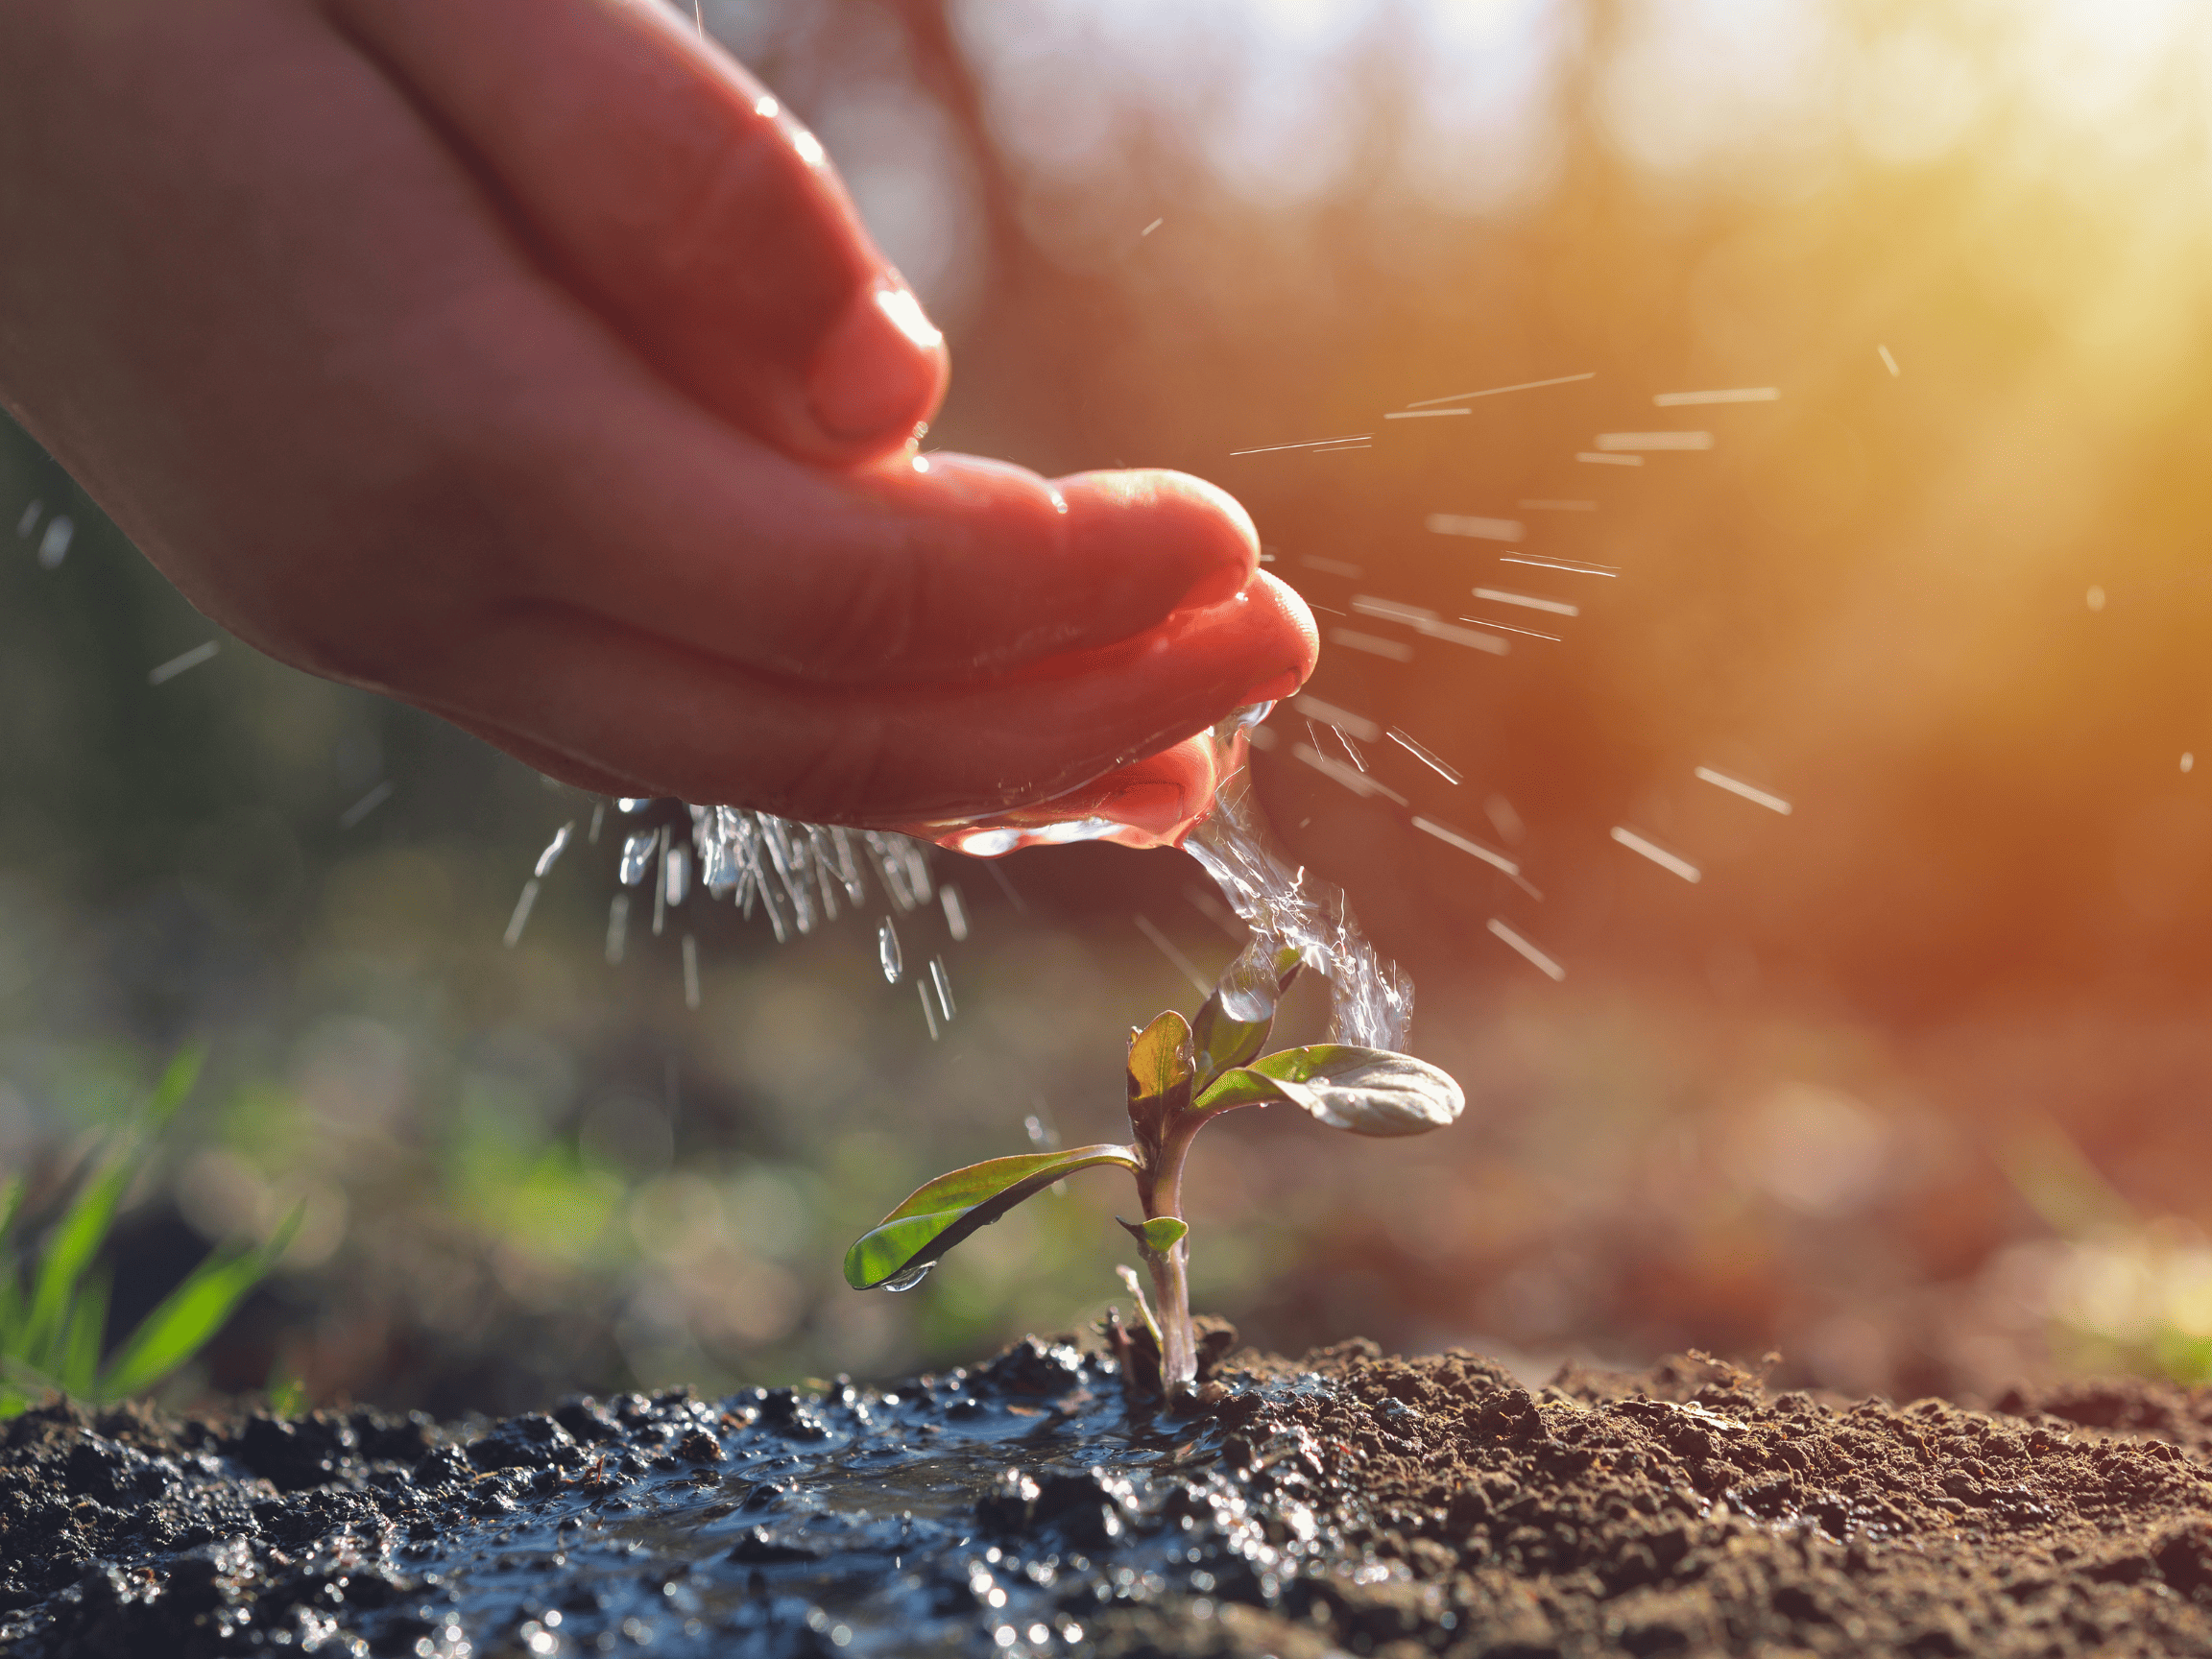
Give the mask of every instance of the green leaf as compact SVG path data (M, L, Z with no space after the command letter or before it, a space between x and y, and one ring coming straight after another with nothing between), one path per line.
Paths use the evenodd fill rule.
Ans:
M848 1283L855 1289L873 1288L906 1272L929 1264L979 1228L1070 1172L1095 1165L1113 1163L1134 1170L1141 1166L1136 1148L1108 1142L1056 1152L1021 1155L991 1160L942 1175L919 1189L850 1249L843 1264Z
M154 1309L124 1342L97 1382L97 1398L117 1399L142 1391L186 1361L215 1335L245 1297L262 1281L290 1245L305 1215L302 1202L264 1245L220 1256L210 1254L174 1291Z
M133 1162L119 1158L86 1182L48 1238L38 1268L30 1310L17 1352L31 1364L51 1373L59 1364L58 1349L75 1290L106 1238L124 1192L136 1169Z
M0 1250L0 1354L13 1353L23 1315L22 1289L12 1250ZM7 1245L25 1188L21 1178L12 1177L0 1183L0 1246Z
M1162 1013L1148 1027L1132 1035L1127 1063L1128 1109L1131 1122L1141 1143L1156 1144L1166 1120L1187 1106L1195 1074L1190 1027L1181 1014L1171 1010Z
M1439 1068L1403 1054L1339 1045L1319 1045L1281 1051L1225 1074L1198 1097L1195 1109L1210 1112L1280 1099L1290 1101L1329 1127L1369 1136L1387 1137L1424 1133L1454 1123L1465 1107L1459 1084Z
M1149 1255L1164 1256L1189 1234L1188 1224L1179 1218L1167 1216L1151 1217L1141 1224L1130 1223L1117 1216L1117 1220Z
M1181 1085L1187 1085L1193 1076L1190 1027L1182 1015L1172 1010L1162 1013L1147 1028L1133 1034L1128 1056L1128 1085L1131 1099L1166 1095Z
M148 1101L147 1116L149 1129L158 1130L173 1118L196 1083L207 1055L207 1046L196 1038L180 1047L158 1079Z
M1242 1021L1230 1016L1223 1007L1219 987L1204 1002L1192 1022L1192 1035L1198 1077L1203 1080L1248 1063L1262 1050L1274 1023L1274 1012L1258 1021ZM1273 973L1276 1003L1288 991L1304 965L1296 947L1286 946L1276 950L1263 968L1254 964L1255 974ZM1230 970L1233 976L1247 965L1244 957Z

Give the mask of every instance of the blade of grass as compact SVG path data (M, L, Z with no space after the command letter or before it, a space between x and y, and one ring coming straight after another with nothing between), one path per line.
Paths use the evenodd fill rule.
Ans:
M89 1398L95 1384L111 1287L112 1269L104 1268L88 1275L72 1303L55 1373L63 1392L74 1398Z
M59 1386L55 1379L10 1355L0 1354L0 1420L19 1415L42 1394L57 1391Z
M270 1271L296 1236L305 1213L302 1202L266 1244L219 1258L211 1255L141 1322L120 1347L97 1383L96 1397L106 1402L140 1392L184 1362L219 1331L237 1307Z
M165 1069L149 1097L147 1108L147 1128L156 1133L173 1118L195 1085L207 1056L207 1047L204 1041L194 1039L183 1045Z
M29 1363L50 1374L58 1368L59 1348L75 1290L107 1236L125 1190L136 1170L133 1160L117 1159L87 1181L49 1237L37 1272L31 1307L21 1341L13 1350Z
M0 1184L0 1354L12 1353L23 1315L23 1294L16 1264L16 1256L11 1242L13 1225L25 1185L19 1177L10 1177Z

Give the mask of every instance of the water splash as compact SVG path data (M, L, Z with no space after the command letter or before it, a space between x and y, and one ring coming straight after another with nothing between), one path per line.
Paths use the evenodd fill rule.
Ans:
M1216 792L1214 809L1190 831L1181 846L1208 871L1230 905L1252 931L1253 939L1218 982L1225 1012L1242 1021L1256 1021L1272 1014L1276 998L1271 963L1279 950L1294 947L1307 964L1331 981L1333 1003L1328 1041L1396 1051L1403 1048L1409 1033L1414 986L1394 963L1384 965L1359 927L1341 890L1286 865L1271 844L1246 771L1240 763ZM1245 710L1216 730L1216 741L1234 748L1239 762L1245 734L1268 709Z
M1084 815L1049 823L1051 803L979 824L914 826L915 834L813 826L749 809L691 805L686 810L702 885L716 899L730 898L747 917L758 902L780 943L836 917L840 901L865 902L864 870L875 875L895 914L905 917L937 898L955 939L967 932L967 912L954 889L937 890L928 865L929 839L985 858L1030 846L1103 839L1139 847L1179 847L1203 865L1253 938L1216 985L1227 1012L1245 1022L1266 1018L1276 1002L1274 961L1288 947L1332 983L1330 1041L1391 1050L1405 1046L1410 1022L1414 987L1394 964L1383 964L1360 929L1340 890L1286 864L1274 848L1248 782L1248 737L1274 708L1263 703L1240 710L1214 728L1116 775L1111 784L1064 799L1059 809ZM661 841L665 830L627 835L619 870L625 886L642 882L660 849L665 860L655 909L683 902L691 869L686 848ZM954 1010L941 960L918 988L933 1038ZM903 963L892 919L878 926L878 961L888 982L903 978ZM653 805L646 800L617 802L626 816ZM610 959L620 953L617 923L610 928Z

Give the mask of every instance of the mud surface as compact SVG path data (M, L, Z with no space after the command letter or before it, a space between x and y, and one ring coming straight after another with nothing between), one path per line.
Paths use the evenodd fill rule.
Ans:
M1904 1408L1766 1394L1750 1375L1707 1360L1678 1361L1639 1377L1571 1373L1533 1395L1481 1358L1383 1359L1358 1343L1289 1364L1246 1355L1225 1370L1229 1398L1193 1416L1130 1409L1112 1362L1070 1345L1028 1342L978 1369L876 1389L579 1402L469 1431L363 1412L211 1426L53 1407L10 1424L0 1461L0 1650L27 1655L236 1654L276 1649L361 1654L896 1654L1450 1655L1462 1659L1596 1654L2212 1654L2212 1397L2146 1383L2083 1386L1978 1413L1930 1400Z

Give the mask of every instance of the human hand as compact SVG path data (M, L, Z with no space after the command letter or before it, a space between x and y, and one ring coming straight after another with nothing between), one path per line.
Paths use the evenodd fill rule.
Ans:
M1052 483L1000 463L909 451L945 389L943 343L865 235L819 147L744 72L645 0L78 0L0 12L0 397L204 612L273 657L430 709L553 775L592 789L745 805L822 822L935 821L1056 795L1304 679L1316 650L1310 618L1291 591L1258 571L1251 525L1226 494L1177 473L1085 474Z

